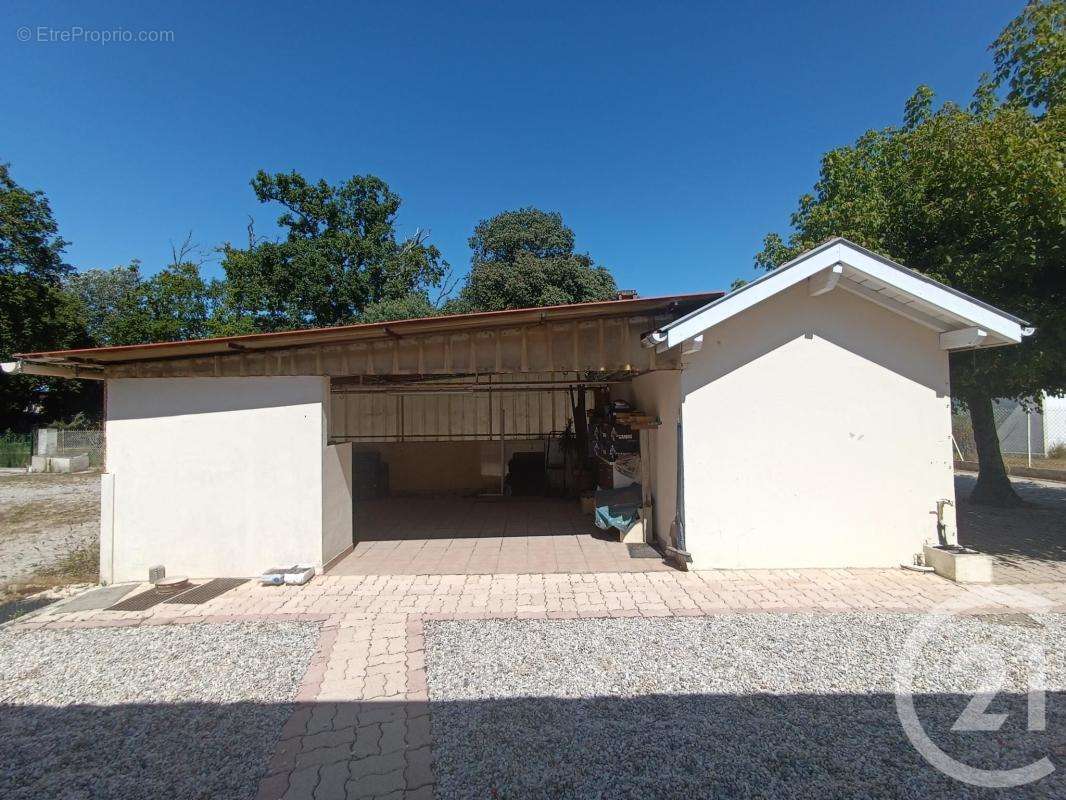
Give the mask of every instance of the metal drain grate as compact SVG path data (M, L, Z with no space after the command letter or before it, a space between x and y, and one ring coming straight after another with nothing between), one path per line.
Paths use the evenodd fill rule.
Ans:
M626 546L628 550L630 558L639 559L662 559L661 553L652 546L645 543L628 543Z
M247 582L248 579L221 578L212 580L165 600L165 602L173 604L201 604L213 599L234 588Z
M127 598L105 609L108 611L141 611L151 608L167 599L168 595L160 594L154 588Z

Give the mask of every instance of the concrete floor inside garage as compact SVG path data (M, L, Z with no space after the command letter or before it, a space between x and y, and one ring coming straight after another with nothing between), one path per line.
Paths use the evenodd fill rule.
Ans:
M590 514L582 514L578 500L537 497L478 498L453 495L435 495L356 500L354 550L327 570L330 575L488 574L630 572L665 571L671 569L658 558L632 558L626 545L616 540L618 535L596 529Z

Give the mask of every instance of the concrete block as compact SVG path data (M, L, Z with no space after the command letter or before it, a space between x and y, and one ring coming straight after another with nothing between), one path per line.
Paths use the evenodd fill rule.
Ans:
M85 454L68 456L56 456L34 455L31 458L30 472L49 473L70 473L88 470L90 465L89 456Z
M45 456L55 454L58 449L58 429L40 429L37 431L36 444L36 455Z
M990 583L992 579L992 558L987 555L963 548L943 548L924 545L924 557L926 565L931 566L936 574L956 582L965 583Z
M642 543L646 541L645 534L645 520L639 518L634 525L630 529L630 530L621 536L621 541L625 543Z

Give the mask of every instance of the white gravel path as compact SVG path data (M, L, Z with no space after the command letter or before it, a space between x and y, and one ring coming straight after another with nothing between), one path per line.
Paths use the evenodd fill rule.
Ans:
M0 633L0 796L8 800L28 798L252 798L283 724L292 710L295 693L316 643L318 625L255 623Z
M920 758L905 739L896 712L893 692L896 657L920 616L868 613L831 615L741 615L710 618L428 623L426 649L439 798L842 798L1066 798L1065 767L1035 785L1003 791L969 787L939 773ZM954 620L925 651L916 688L916 706L934 741L961 760L986 768L1018 766L1052 752L1066 757L1066 619L1061 615ZM977 687L978 666L990 661L992 649L1010 657L1037 640L1046 646L1048 689L1046 733L1025 733L1025 694L1000 694L990 711L1013 711L1000 733L951 733L950 728ZM1023 670L1011 661L1010 686L1023 693ZM972 661L953 662L957 653L977 644Z
M0 584L30 577L40 569L50 566L72 552L97 540L99 536L99 505L100 475L95 473L70 475L25 474L0 476Z

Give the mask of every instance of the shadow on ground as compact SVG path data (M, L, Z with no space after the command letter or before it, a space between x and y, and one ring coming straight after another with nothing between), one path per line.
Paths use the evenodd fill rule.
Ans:
M1005 564L1023 568L1029 561L1048 562L1062 565L1066 580L1066 484L1058 485L1028 481L1014 481L1014 487L1026 503L1020 508L1003 509L971 504L968 499L977 478L971 475L956 475L956 495L958 503L958 519L959 539L961 543L994 556Z
M302 707L311 723L290 741L291 762L275 769L294 772L292 791L307 797L398 797L412 773L404 766L411 735L408 726L389 736L388 726L431 716L437 798L771 798L1045 798L1066 796L1066 777L1060 770L1026 787L997 790L967 786L936 771L915 752L902 732L892 695L728 695L700 694L578 699L524 698L472 702L323 704ZM293 706L238 703L53 707L0 705L0 796L6 798L251 798ZM916 697L918 712L934 740L951 755L980 768L1015 768L1064 751L1063 695L1048 696L1047 733L1026 733L1026 697L1001 694L988 710L1010 713L1006 724L996 733L951 733L950 727L971 697L945 694Z
M4 623L57 602L62 598L58 596L36 596L26 597L15 595L0 596L0 624ZM44 591L38 588L38 592Z
M252 798L282 726L294 705L189 703L183 704L74 705L62 707L0 704L0 797L13 798Z

